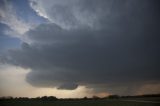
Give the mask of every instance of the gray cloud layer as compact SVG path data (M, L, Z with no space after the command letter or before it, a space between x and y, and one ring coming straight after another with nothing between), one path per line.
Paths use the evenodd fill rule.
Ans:
M16 65L26 68L30 68L32 70L27 76L26 80L34 86L45 87L56 87L59 89L75 89L79 85L93 86L94 87L98 86L103 89L109 86L115 87L122 86L129 88L135 88L131 85L145 83L151 81L155 82L159 82L160 74L160 67L159 56L160 58L159 37L160 33L159 28L160 25L159 20L159 8L156 1L143 1L145 0L140 1L136 0L130 1L116 1L112 2L112 6L107 7L106 4L110 1L104 0L97 1L93 0L94 1L87 0L89 1L83 1L82 10L87 13L91 13L95 10L100 10L101 13L96 13L98 18L94 21L99 28L98 29L90 27L81 27L74 29L69 30L61 28L62 27L53 23L47 24L42 24L35 28L27 32L26 35L31 42L30 44L26 42L22 44L22 48L17 50L11 50L2 58L5 62ZM68 10L65 14L66 18L69 15ZM111 90L112 94L116 91ZM126 94L127 90L124 91Z

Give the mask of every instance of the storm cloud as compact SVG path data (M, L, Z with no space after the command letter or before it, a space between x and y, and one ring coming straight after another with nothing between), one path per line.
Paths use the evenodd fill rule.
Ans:
M81 4L77 8L73 1L67 3L62 0L55 6L53 1L53 5L47 7L41 4L41 8L46 11L40 11L38 5L39 2L35 0L31 0L33 5L38 7L34 7L41 16L44 16L50 20L50 23L42 24L33 29L31 29L25 33L25 36L28 40L22 44L20 49L11 50L0 58L7 63L31 69L26 78L27 82L34 86L41 87L57 87L57 89L68 89L72 90L77 88L80 85L92 87L98 90L99 88L107 90L113 88L110 92L115 93L114 88L123 87L124 93L129 92L128 89L132 88L133 93L137 87L134 85L142 85L148 82L158 83L160 80L160 61L159 63L160 56L159 37L160 33L159 8L156 1L142 0L124 0L120 1L116 0L89 0L75 1ZM82 15L79 18L77 14ZM54 9L53 13L49 13ZM69 25L69 29L65 27ZM122 92L120 88L118 92ZM55 20L53 20L55 16Z

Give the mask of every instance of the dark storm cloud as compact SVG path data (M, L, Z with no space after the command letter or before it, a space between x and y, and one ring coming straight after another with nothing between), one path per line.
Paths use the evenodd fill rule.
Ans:
M69 84L66 83L62 85L60 85L58 89L64 89L73 90L77 88L79 86L77 84L67 83Z
M42 24L26 33L27 37L31 43L23 43L21 49L16 50L12 50L7 54L2 59L8 63L20 66L25 68L29 68L32 70L27 76L26 80L34 86L47 87L56 87L59 89L75 89L78 85L95 86L105 87L112 86L115 88L118 86L123 86L127 87L124 92L126 93L131 86L136 83L136 84L143 83L149 81L159 82L160 74L160 66L159 59L160 55L159 38L160 33L159 28L159 17L158 5L151 1L143 1L134 0L129 2L124 0L122 1L117 1L113 2L112 6L109 13L107 15L105 9L108 8L104 4L108 2L96 1L87 1L83 3L83 8L87 11L92 11L93 8L97 8L101 7L104 11L100 11L105 15L99 15L97 22L99 23L100 29L96 29L87 27L81 27L74 29L67 30L60 27L52 23L50 24ZM118 90L111 90L112 93ZM96 7L97 4L101 6ZM90 3L92 4L90 7Z

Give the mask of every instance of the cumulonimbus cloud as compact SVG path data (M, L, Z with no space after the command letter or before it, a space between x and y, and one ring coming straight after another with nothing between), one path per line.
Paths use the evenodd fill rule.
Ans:
M159 53L159 43L158 38L160 33L157 26L159 25L157 21L159 21L155 15L157 15L157 11L150 10L154 3L149 5L149 7L144 5L143 10L140 6L142 5L141 2L133 2L138 3L138 7L134 5L128 4L123 4L127 2L121 2L123 3L117 6L115 3L114 9L112 9L109 18L103 10L104 16L99 16L98 24L102 28L96 29L88 27L82 27L70 29L65 29L58 24L53 23L47 24L42 24L26 33L27 38L30 39L31 43L23 42L21 49L12 50L7 54L2 57L2 60L7 63L17 65L26 68L30 68L32 71L28 74L26 79L28 83L34 86L43 87L56 87L59 89L75 89L78 85L93 86L93 87L100 86L100 88L110 86L117 88L117 86L121 86L128 87L134 84L139 84L150 81L159 82L160 74L159 72L160 66L158 61L160 56ZM90 4L84 3L88 6L87 10L93 8L88 5ZM129 10L123 12L127 5ZM103 7L104 11L107 8ZM112 92L116 92L113 89Z

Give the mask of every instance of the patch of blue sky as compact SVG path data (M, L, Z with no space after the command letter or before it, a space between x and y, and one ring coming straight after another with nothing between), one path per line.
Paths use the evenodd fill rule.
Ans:
M6 50L13 48L19 48L21 44L21 40L17 38L11 37L5 34L4 31L4 30L9 29L5 24L1 24L0 22L0 53Z
M48 20L44 19L46 18L41 17L38 15L37 14L30 6L29 4L29 0L13 0L11 1L14 8L16 10L16 14L22 19L26 22L34 23L35 24L39 24L48 22Z

